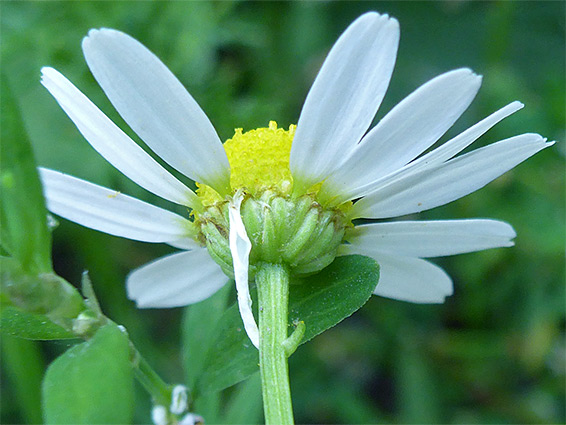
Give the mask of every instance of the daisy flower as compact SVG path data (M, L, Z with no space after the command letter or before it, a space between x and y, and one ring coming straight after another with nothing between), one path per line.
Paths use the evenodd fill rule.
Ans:
M248 285L262 263L283 264L293 276L314 273L329 265L337 255L360 254L374 258L380 266L380 279L374 294L417 303L438 303L453 292L452 280L441 268L423 259L513 245L514 231L508 223L486 219L431 221L383 221L444 205L477 190L550 144L538 134L521 134L463 154L457 155L501 120L524 107L519 101L510 103L440 146L430 149L469 107L480 87L482 78L466 68L447 72L425 83L392 109L378 124L368 131L389 85L399 42L399 22L388 16L370 12L355 20L332 47L306 98L297 125L282 130L272 121L268 127L244 132L241 128L223 145L209 119L184 87L155 55L127 34L111 29L91 30L82 45L87 64L114 107L151 150L174 169L198 183L196 192L184 185L122 131L65 77L52 68L42 68L42 82L94 149L126 176L148 191L190 210L184 217L122 194L53 170L39 169L49 211L92 229L140 241L165 243L182 250L134 270L126 280L128 295L140 307L175 307L196 303L210 296L234 277L243 321L252 342L258 347L258 330L252 313ZM353 225L353 219L379 219L371 224Z

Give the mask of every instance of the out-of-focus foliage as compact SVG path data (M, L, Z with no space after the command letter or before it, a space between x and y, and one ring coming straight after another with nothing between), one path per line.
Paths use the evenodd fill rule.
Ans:
M291 382L297 423L560 423L566 421L564 388L566 355L564 274L565 38L565 3L557 1L325 2L85 2L1 2L1 64L20 112L38 163L121 191L171 209L177 208L137 187L110 166L88 144L39 82L40 66L51 65L65 74L130 135L138 140L113 109L90 74L81 54L80 41L90 28L112 27L129 33L154 51L175 73L207 113L223 140L229 138L236 127L251 129L275 120L283 127L296 122L305 96L327 50L349 23L364 11L375 10L395 16L401 23L401 43L394 77L378 118L419 85L441 72L465 66L484 76L483 87L473 105L446 136L453 135L511 101L520 99L527 107L501 123L476 143L476 147L524 132L537 132L560 142L478 192L452 204L415 216L421 218L493 217L511 222L517 231L516 247L437 260L455 280L455 294L442 306L420 306L374 297L352 317L300 347L290 360ZM124 278L128 271L172 249L116 238L62 220L53 235L54 270L68 281L79 284L82 271L88 268L104 312L116 322L125 326L143 354L169 382L183 382L191 365L180 349L182 309L138 311L125 295ZM46 365L69 346L66 342L39 343L5 338L2 344L1 423L35 423L39 417L39 382ZM214 422L260 421L258 382L250 381L199 402L199 412ZM138 388L134 411L136 423L149 422L150 398Z

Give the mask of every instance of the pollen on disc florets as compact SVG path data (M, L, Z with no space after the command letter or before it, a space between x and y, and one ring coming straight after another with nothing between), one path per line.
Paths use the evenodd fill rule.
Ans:
M296 126L291 124L288 130L277 128L276 121L269 121L269 128L260 128L243 133L242 128L236 129L234 136L226 141L224 145L231 168L230 183L233 190L245 188L248 193L255 197L267 189L284 194L288 194L292 186L293 179L290 171L289 162L291 148Z
M343 207L326 209L316 201L317 184L304 194L293 193L293 179L289 164L291 147L296 126L292 125L286 130L277 127L275 122L271 121L268 128L260 128L246 132L236 128L235 135L224 144L231 170L230 182L233 192L245 193L241 206L241 217L252 245L250 256L250 278L255 274L255 264L260 262L285 263L295 275L302 275L317 272L332 262L348 224ZM211 256L230 277L233 273L232 258L229 245L229 223L228 210L230 198L223 198L209 186L198 184L197 193L205 208L202 212L195 213L195 221L201 229L200 238L206 245Z

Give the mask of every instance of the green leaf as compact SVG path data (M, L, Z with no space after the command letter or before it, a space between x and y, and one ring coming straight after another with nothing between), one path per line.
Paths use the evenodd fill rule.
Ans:
M2 308L0 312L1 329L2 333L29 339L50 339L71 338L69 331L73 328L74 321L86 307L82 297L72 285L53 273L42 273L37 275L24 271L18 261L12 258L0 257L0 300Z
M131 422L133 411L133 372L129 359L129 344L127 336L112 322L98 330L92 339L70 349L51 364L46 373L42 388L43 394L44 417L47 424L125 424Z
M229 401L227 402L226 411L222 419L221 423L226 424L255 424L262 423L262 396L261 381L259 373L250 376L246 381L239 384L235 389Z
M18 308L11 306L3 306L0 310L0 328L2 333L26 339L37 340L47 340L76 338L76 336L62 327L49 320L47 316L43 315L26 312Z
M19 112L18 106L8 85L5 76L1 77L1 88L2 100L0 114L1 144L0 167L0 217L2 224L2 229L0 233L3 247L15 258L21 263L24 270L36 273L51 272L51 257L50 236L47 226L47 214L31 146L28 140Z
M359 255L339 257L328 267L317 274L301 280L301 284L291 287L289 306L289 323L291 324L296 321L305 321L306 329L302 342L306 342L350 316L367 302L375 289L379 279L379 266L373 259Z
M291 328L294 321L305 321L306 331L301 343L308 341L351 315L366 303L376 286L379 278L379 267L373 259L358 255L339 257L329 266L317 274L303 279L296 279L290 288L289 311L289 323ZM196 388L203 392L220 390L243 380L257 371L259 362L257 349L253 346L246 335L236 303L226 311L219 322L216 341L208 353L206 366ZM252 291L253 304L257 309L257 300Z
M197 378L201 373L206 361L208 349L214 341L215 336L214 332L218 322L228 304L228 298L232 289L232 285L227 284L211 297L196 304L187 307L183 318L182 333L183 358L185 369L186 382L189 387L193 388Z

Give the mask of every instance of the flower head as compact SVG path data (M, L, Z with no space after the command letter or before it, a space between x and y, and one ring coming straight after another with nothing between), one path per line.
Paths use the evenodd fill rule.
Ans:
M186 218L111 190L51 170L40 169L49 210L90 228L141 241L166 243L184 250L157 260L132 272L127 279L128 295L141 307L174 307L198 302L213 294L233 276L236 281L240 310L249 336L257 347L257 327L251 312L248 279L253 278L255 264L262 262L284 263L295 275L314 273L327 266L338 255L357 253L375 258L381 268L381 277L374 294L423 304L441 302L452 293L452 281L443 270L422 258L450 255L512 245L515 232L506 222L483 219L443 221L399 221L352 225L354 218L387 219L415 213L451 202L477 190L550 144L538 134L523 134L456 156L501 120L522 108L521 102L512 102L437 148L429 150L469 106L480 87L482 78L466 68L450 71L427 82L404 99L368 131L388 87L395 61L399 38L399 25L395 19L372 12L362 15L343 33L328 55L306 99L297 124L286 130L271 122L268 127L244 132L241 128L223 145L204 112L163 63L135 39L111 29L92 30L83 42L83 51L92 73L118 112L147 145L170 166L198 183L194 193L148 155L63 76L52 68L43 68L42 81L91 145L123 174L152 193L192 210Z

